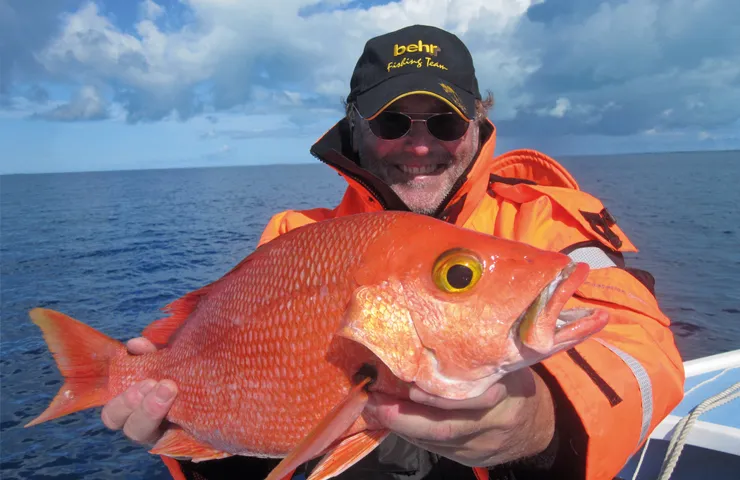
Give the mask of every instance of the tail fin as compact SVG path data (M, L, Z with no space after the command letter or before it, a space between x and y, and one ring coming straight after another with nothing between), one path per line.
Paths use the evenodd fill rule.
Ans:
M123 344L68 316L52 310L37 308L30 311L30 318L41 330L49 348L65 381L54 399L44 412L25 426L31 426L89 408L103 405L107 400L107 389L110 359L126 347Z

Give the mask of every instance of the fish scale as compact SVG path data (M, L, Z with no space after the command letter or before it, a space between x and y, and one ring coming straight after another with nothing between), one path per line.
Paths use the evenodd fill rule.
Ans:
M311 271L300 256L290 255L281 248L251 259L246 266L250 275L241 275L222 287L211 290L165 353L167 367L152 365L148 377L170 378L179 383L186 381L167 419L190 431L219 432L219 437L231 437L233 443L244 446L244 452L280 456L306 434L309 427L346 395L351 385L339 367L322 361L321 354L337 329L344 307L333 295L320 296L320 285L336 293L355 288L348 274L360 258L354 252L363 250L384 227L386 222L379 221L365 224L354 233L316 232L301 239L291 250L318 246L317 268ZM196 376L205 370L202 359L211 357L205 352L215 348L244 352L236 357L216 357L214 370L228 375L218 381L243 385L232 394L237 410L235 416L253 425L246 440L240 428L222 422L217 406L225 404L211 388L202 388L203 382L189 383L186 378L192 377L193 365L187 366L183 354L200 356ZM289 365L291 354L308 367L310 375L284 377L276 366ZM275 430L270 419L278 414L291 418L294 427L288 435ZM319 396L308 393L317 383L339 383ZM286 337L275 336L277 323L292 333ZM246 319L242 325L235 325L227 319L242 314ZM205 432L197 438L217 444L218 439ZM253 331L254 341L247 344L240 333ZM258 368L251 368L243 361L258 358ZM284 347L288 340L298 349L294 353ZM323 280L334 276L341 284L328 284ZM305 279L300 285L286 279L299 279L302 271ZM364 241L357 245L349 240L359 236ZM300 362L292 368L306 372ZM322 317L314 315L313 309L320 311ZM323 403L317 410L316 399ZM282 306L285 316L278 314Z
M607 314L597 311L572 316L572 326L554 330L558 312L588 274L587 265L573 266L567 256L467 230L428 217L405 212L374 212L329 220L297 228L258 248L220 279L167 305L168 316L147 327L143 334L160 348L156 353L130 356L122 344L59 312L34 308L30 317L42 330L66 382L45 412L28 424L33 425L86 408L102 405L137 381L149 378L175 380L179 392L167 416L170 426L151 452L199 461L235 455L284 458L268 478L282 478L308 460L324 455L312 478L328 478L365 456L390 433L362 412L370 389L407 399L412 384L442 398L465 399L479 394L499 379L506 368L521 368L585 339L605 326ZM467 271L464 285L451 277L451 265Z

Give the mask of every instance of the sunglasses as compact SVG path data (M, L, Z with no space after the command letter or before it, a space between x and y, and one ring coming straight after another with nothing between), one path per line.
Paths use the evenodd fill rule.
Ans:
M457 114L453 112L437 113L407 113L384 111L368 122L371 131L378 138L386 140L393 140L401 138L408 134L414 122L424 122L430 134L441 141L452 141L459 140L467 132L470 122L463 119Z

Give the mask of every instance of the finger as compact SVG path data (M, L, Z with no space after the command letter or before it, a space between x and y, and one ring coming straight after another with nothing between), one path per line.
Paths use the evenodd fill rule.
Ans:
M135 409L139 407L145 395L149 393L153 389L156 384L155 380L150 379L135 384L130 387L123 393L115 397L104 406L101 413L101 418L105 426L112 430L120 430L126 422Z
M457 400L447 399L429 394L413 384L409 390L409 398L414 402L445 410L472 410L491 409L510 396L527 397L534 395L535 391L534 384L534 374L528 367L507 374L477 397L463 400Z
M487 411L483 410L466 410L452 411L439 409L409 401L403 400L380 393L375 392L371 395L365 410L368 414L373 417L383 426L404 437L423 442L439 443L443 444L469 435L480 429L479 423Z
M471 441L466 441L461 444L457 442L453 445L443 443L423 441L411 438L409 438L399 435L402 438L412 444L426 451L448 458L455 460L456 463L460 463L465 465L474 466L464 461L463 462L461 457L467 452L468 447L467 445Z
M494 407L507 397L508 393L506 384L496 383L490 387L480 395L471 399L458 400L448 399L432 395L413 385L409 391L409 396L410 400L417 403L444 410L476 410L489 409Z
M137 337L130 340L125 344L130 354L138 355L156 352L157 349L152 342L147 339L143 337Z
M125 423L123 430L125 435L130 439L139 443L154 443L161 435L161 426L175 398L177 391L175 383L169 380L163 380L143 398L139 408L135 409Z

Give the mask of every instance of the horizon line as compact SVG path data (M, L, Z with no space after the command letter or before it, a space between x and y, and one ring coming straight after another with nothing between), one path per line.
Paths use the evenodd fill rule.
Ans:
M192 170L197 169L240 168L286 166L324 165L320 160L315 159L302 162L294 162L284 163L278 162L259 164L247 164L184 166L154 167L102 169L96 170L70 170L64 171L30 172L0 173L0 177L5 177L25 175L43 175L66 174L99 173L118 173L144 171ZM562 155L544 153L557 161L557 158L610 157L619 157L635 155L655 155L701 153L719 153L740 152L740 148L729 148L731 149L687 150L642 151L611 153L562 154Z

